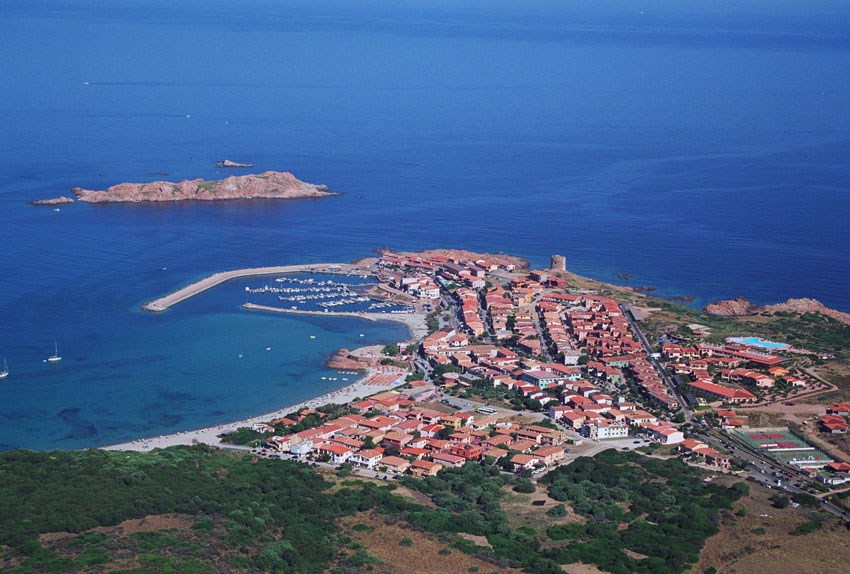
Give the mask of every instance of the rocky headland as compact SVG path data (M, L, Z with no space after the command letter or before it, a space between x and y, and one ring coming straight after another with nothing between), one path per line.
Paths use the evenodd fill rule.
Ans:
M381 360L386 358L382 353L382 345L372 345L358 348L353 350L349 350L344 348L339 350L326 362L326 366L333 369L357 371L364 371L379 366Z
M28 203L32 205L39 206L54 206L58 205L74 203L74 199L65 196L55 197L55 198L35 200Z
M101 191L74 188L72 191L80 201L88 203L123 203L160 202L192 200L205 201L264 198L285 199L324 197L337 194L329 192L327 186L311 184L298 180L292 173L268 171L257 175L232 176L221 180L209 180L197 179L178 182L156 181L148 183L122 183Z
M346 370L362 370L368 367L370 365L365 365L358 361L356 357L351 354L352 352L348 349L343 348L337 351L326 363L327 368Z
M846 324L850 324L850 314L826 307L820 301L809 298L792 298L782 303L765 306L759 306L741 297L730 300L718 301L708 305L703 309L711 315L743 317L764 314L773 314L779 312L788 312L801 314L808 313L818 313L832 318Z

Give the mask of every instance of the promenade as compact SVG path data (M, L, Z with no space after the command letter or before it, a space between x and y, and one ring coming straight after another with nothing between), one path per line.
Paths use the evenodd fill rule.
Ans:
M364 273L363 268L356 265L348 264L320 263L310 264L254 268L226 271L211 275L169 294L142 305L143 310L151 312L162 312L181 302L207 290L230 280L243 277L272 275L288 273L309 272L344 274L355 272Z

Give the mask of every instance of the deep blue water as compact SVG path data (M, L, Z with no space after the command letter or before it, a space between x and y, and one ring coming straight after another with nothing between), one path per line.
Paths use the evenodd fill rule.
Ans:
M306 320L241 312L237 284L214 290L156 317L137 311L140 303L208 273L229 268L358 258L385 244L402 250L445 246L512 252L544 265L552 253L565 253L571 270L606 280L623 271L665 295L695 295L697 304L742 294L761 304L805 295L850 312L850 89L850 8L843 2L717 2L683 7L680 2L438 2L118 1L110 2L5 0L0 7L0 210L0 357L6 357L14 375L0 385L0 447L76 448L202 426L272 409L322 392L322 363L337 347L405 338L401 326L322 318ZM142 206L67 206L59 212L25 205L27 200L65 194L74 186L99 189L118 182L222 176L213 163L224 158L253 162L257 169L289 170L305 181L327 184L344 195L321 200ZM45 365L55 339L61 344L62 364Z

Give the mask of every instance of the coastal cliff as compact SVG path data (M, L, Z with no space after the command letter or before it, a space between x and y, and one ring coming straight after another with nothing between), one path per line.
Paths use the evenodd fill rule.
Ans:
M157 181L148 183L123 183L110 187L104 191L87 190L79 188L71 189L80 201L90 203L124 203L158 202L194 200L207 201L241 199L266 198L286 199L323 197L337 194L327 192L327 186L310 184L299 180L291 173L269 171L256 175L231 176L221 180L209 180L197 179L178 182Z

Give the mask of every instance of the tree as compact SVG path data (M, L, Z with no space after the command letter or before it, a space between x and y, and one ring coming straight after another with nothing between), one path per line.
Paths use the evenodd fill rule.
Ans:
M564 504L560 503L547 510L546 515L552 518L561 518L567 516L568 512Z
M536 488L533 482L527 478L523 477L517 477L513 491L520 493L531 493L535 492Z
M772 502L774 507L779 509L783 509L787 508L790 504L790 499L783 495L779 494L775 494L769 498Z
M393 343L387 345L382 349L382 353L388 356L396 356L400 354L400 350L398 345Z

